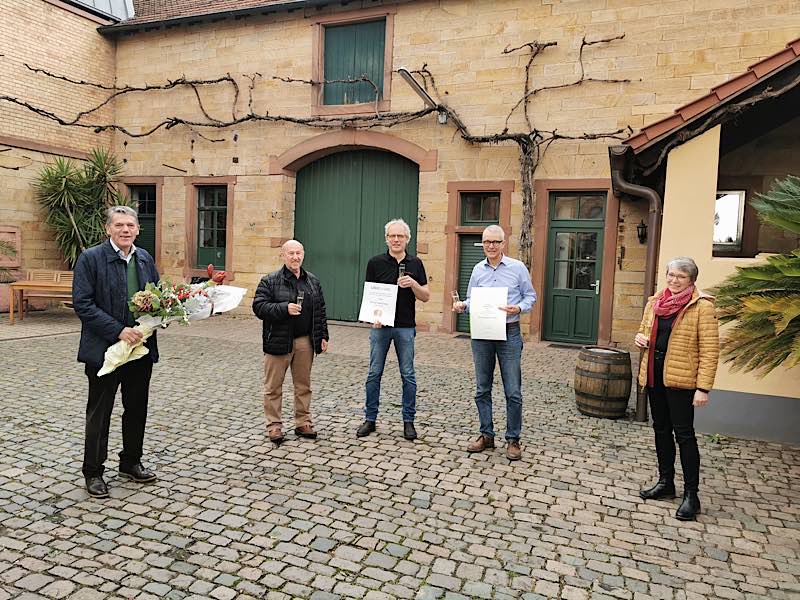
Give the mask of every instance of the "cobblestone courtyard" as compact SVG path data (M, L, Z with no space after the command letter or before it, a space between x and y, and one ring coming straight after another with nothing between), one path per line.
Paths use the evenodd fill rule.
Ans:
M143 486L118 480L115 457L120 448L119 403L113 418L107 476L112 498L98 501L87 497L80 472L86 380L76 360L78 320L67 312L36 313L13 327L0 316L0 359L5 377L0 425L0 600L7 598L362 598L532 598L599 599L800 598L800 447L700 436L702 513L697 523L681 523L673 518L679 500L642 502L636 493L655 473L650 427L639 423L588 418L577 413L571 387L577 351L527 343L523 360L524 400L523 461L507 462L503 444L490 454L468 455L464 447L477 430L469 340L438 334L417 335L418 441L403 440L396 362L387 363L377 434L358 440L368 345L366 328L333 326L331 352L316 359L313 376L316 441L302 440L291 434L279 449L266 440L262 409L260 322L249 318L219 318L187 328L172 327L160 336L162 361L154 370L144 461L158 472L158 482ZM505 425L500 384L495 390L495 424L501 433ZM284 403L285 422L291 431L290 401Z

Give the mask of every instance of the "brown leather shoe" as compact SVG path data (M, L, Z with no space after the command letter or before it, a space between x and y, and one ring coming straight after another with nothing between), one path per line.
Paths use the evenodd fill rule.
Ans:
M301 437L311 439L315 439L317 436L317 432L315 431L310 423L307 423L295 428L295 434Z
M520 445L518 441L509 441L507 444L506 455L509 460L513 461L521 459L522 455Z
M494 439L495 438L491 437L480 435L477 439L469 443L467 450L469 453L481 452L487 449L495 449Z
M276 425L268 428L268 434L270 441L276 444L281 444L284 440L284 436L281 425Z

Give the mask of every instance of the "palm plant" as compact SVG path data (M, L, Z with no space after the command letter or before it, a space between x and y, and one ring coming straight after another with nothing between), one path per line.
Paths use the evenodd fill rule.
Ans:
M769 257L763 264L737 268L737 272L728 278L714 290L717 297L716 301L721 322L736 322L721 346L723 358L732 364L732 371L755 372L763 377L780 365L791 367L800 363L800 247L794 251ZM791 176L777 181L766 194L759 194L753 205L758 212L760 220L800 235L800 178Z
M114 155L102 149L93 149L86 163L81 168L72 160L59 157L55 162L43 168L34 183L36 195L46 214L45 223L53 229L57 243L67 263L72 267L83 250L101 242L105 235L105 209L113 205L132 204L116 187L115 179L121 171L121 166Z

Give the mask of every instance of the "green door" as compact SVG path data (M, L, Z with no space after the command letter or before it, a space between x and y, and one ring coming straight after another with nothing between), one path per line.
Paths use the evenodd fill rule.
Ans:
M476 264L485 258L482 248L481 235L461 235L459 238L459 267L457 288L461 299L466 299L469 280L473 269ZM456 323L456 331L469 333L470 329L469 320L469 315L465 313L457 314Z
M358 150L333 154L311 163L298 172L296 183L295 236L305 247L304 267L319 276L325 295L328 319L357 321L366 267L369 258L386 250L384 226L390 219L403 218L409 225L413 235L407 251L416 254L416 234L419 176L416 164L400 156L380 151Z
M551 216L547 250L548 255L544 313L543 337L547 340L571 343L593 344L597 341L605 207L605 194L595 193L568 194L554 193L551 197L550 212Z

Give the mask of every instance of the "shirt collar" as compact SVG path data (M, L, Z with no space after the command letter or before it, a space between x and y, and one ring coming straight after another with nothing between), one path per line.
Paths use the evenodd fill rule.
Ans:
M497 266L499 267L502 264L509 264L504 260L506 259L506 255L504 253L501 255L501 259ZM489 267L490 268L498 268L496 267L491 267L493 266L489 263L488 258L485 258L483 262L484 262L485 266Z
M121 249L109 238L109 241L111 245L114 250L119 256L125 260L125 256L123 254ZM131 247L130 251L128 255L129 256L133 255L136 249L135 245L132 244Z

